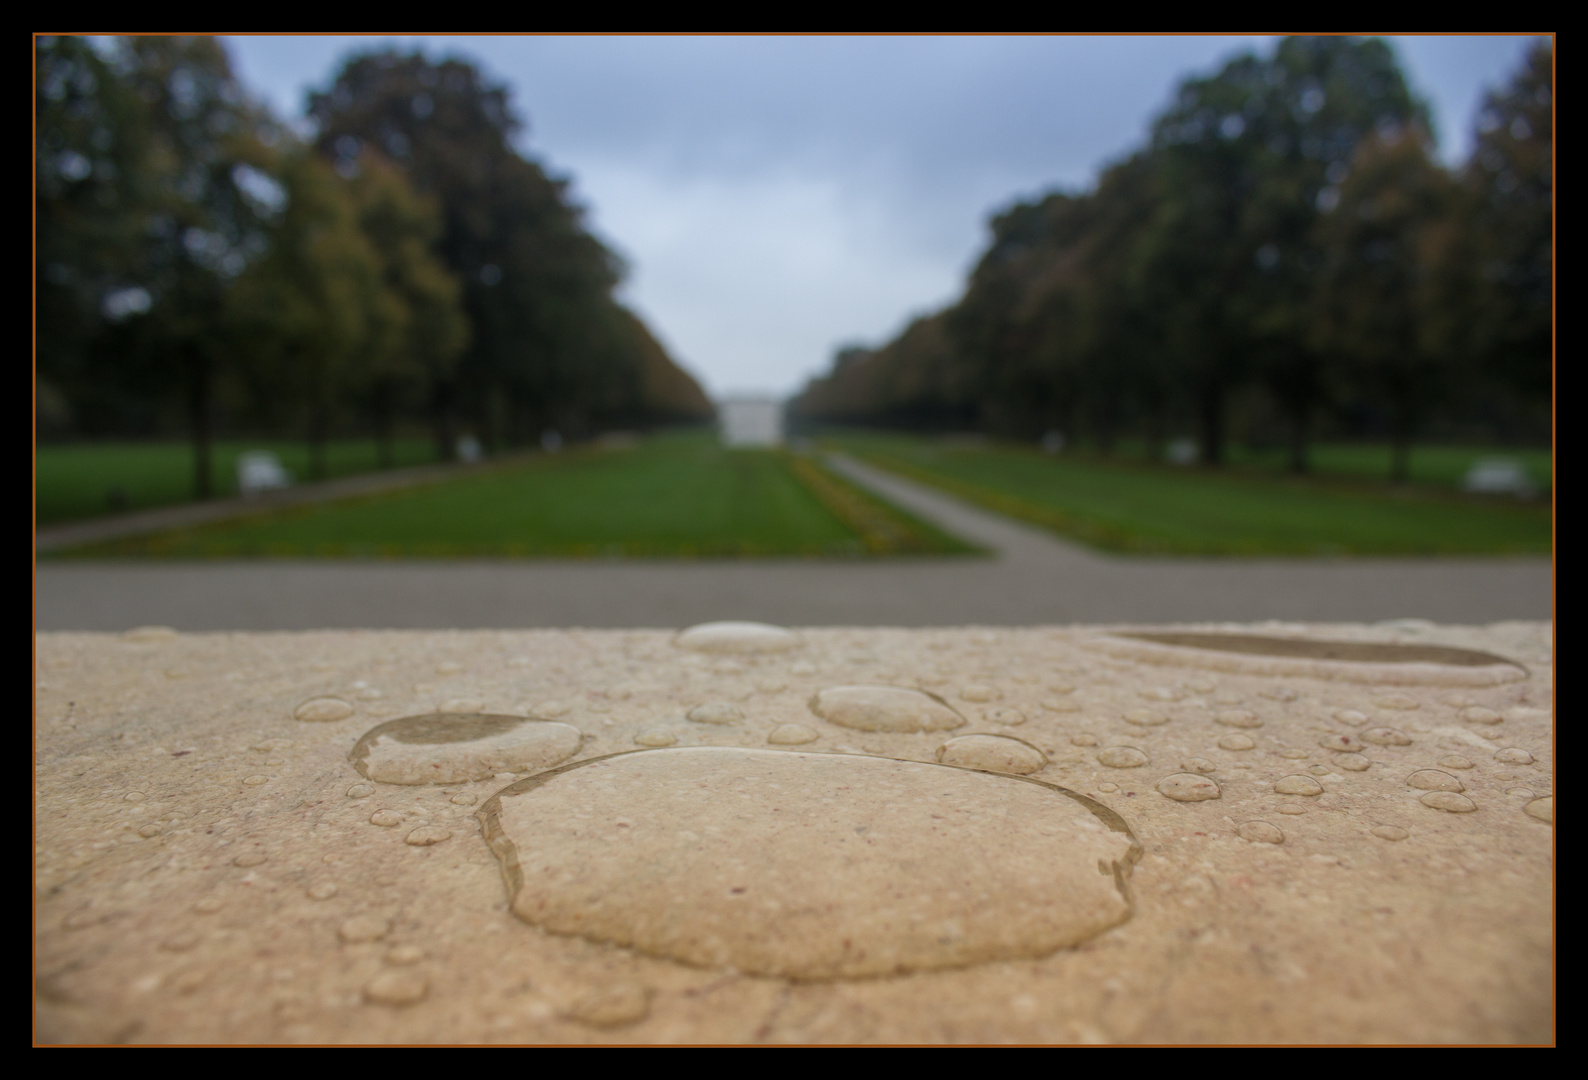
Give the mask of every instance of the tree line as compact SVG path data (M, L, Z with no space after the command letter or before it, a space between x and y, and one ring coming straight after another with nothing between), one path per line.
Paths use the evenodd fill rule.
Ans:
M625 268L587 229L567 183L512 147L522 126L505 91L466 62L384 51L351 57L325 90L310 95L304 136L256 102L238 82L221 44L212 38L147 36L98 41L81 37L36 38L36 384L41 438L187 435L194 448L195 495L210 495L210 443L223 431L299 433L311 446L311 472L323 476L325 444L335 430L373 433L387 463L396 431L423 423L447 458L466 429L491 449L531 443L550 427L575 438L601 428L709 419L711 404L638 318L613 298Z
M1287 447L1290 468L1306 471L1309 444L1321 432L1388 439L1394 447L1394 477L1404 480L1411 441L1429 430L1514 441L1548 440L1552 423L1553 340L1552 51L1539 42L1506 86L1488 93L1478 116L1475 149L1464 166L1447 170L1437 159L1426 106L1411 93L1388 45L1374 38L1283 39L1267 57L1241 55L1212 76L1187 79L1152 125L1147 144L1102 172L1094 188L1015 204L991 220L992 239L957 303L919 319L883 346L839 349L829 374L812 381L791 407L798 421L1031 437L1055 430L1109 454L1123 437L1144 438L1156 459L1175 432L1194 432L1202 462L1219 465L1236 435Z

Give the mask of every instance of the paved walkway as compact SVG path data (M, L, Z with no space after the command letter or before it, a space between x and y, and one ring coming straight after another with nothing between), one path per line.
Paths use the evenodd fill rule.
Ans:
M1458 624L1552 617L1552 574L1548 559L1226 560L1103 556L852 460L834 459L834 468L913 512L998 553L995 557L853 560L407 562L47 563L37 570L37 625L40 630L120 630L145 623L191 631L386 628L678 627L714 619L750 619L797 626L1043 625L1085 622L1230 620L1365 621L1413 617Z

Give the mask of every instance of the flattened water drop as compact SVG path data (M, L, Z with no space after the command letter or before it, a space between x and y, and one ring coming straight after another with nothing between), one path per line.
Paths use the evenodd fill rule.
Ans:
M1461 709L1458 713L1458 717L1466 722L1493 725L1503 722L1504 717L1494 710L1480 706L1471 706Z
M1334 712L1333 716L1336 721L1352 726L1360 726L1366 723L1369 718L1365 713L1355 709L1342 709Z
M394 946L388 950L384 958L386 963L393 966L410 966L420 962L426 958L426 953L420 946L409 944Z
M1256 744L1252 737L1239 733L1231 733L1223 736L1219 739L1217 744L1220 748L1230 751L1243 751L1253 749Z
M1477 808L1471 799L1461 794L1445 790L1429 791L1419 799L1425 805L1435 809L1451 813L1467 813L1474 812Z
M740 707L730 702L718 702L702 703L690 709L686 715L689 720L698 723L717 725L731 724L743 719L745 714Z
M656 728L644 730L634 736L635 745L654 748L671 746L677 743L677 736L668 730Z
M638 1022L650 1014L650 989L636 982L620 982L614 984L593 988L580 993L570 1002L564 1014L568 1018L594 1027L607 1028L622 1026Z
M1131 768L1143 766L1149 761L1148 756L1138 748L1126 746L1116 746L1103 749L1096 756L1100 764L1113 768Z
M1447 773L1436 770L1419 770L1409 775L1406 780L1407 785L1420 790L1435 791L1460 792L1466 790L1459 779Z
M1373 836L1390 841L1400 841L1406 839L1409 835L1408 831L1397 826L1389 825L1379 825L1370 830Z
M1397 729L1386 727L1376 727L1362 732L1361 739L1365 742L1381 746L1406 746L1412 743L1411 738L1405 733Z
M767 742L774 745L802 745L815 741L820 736L814 729L802 724L789 723L780 725L771 731L767 737Z
M382 809L374 812L369 819L370 824L380 827L394 827L401 824L403 819L401 814L387 809Z
M1472 769L1474 766L1470 760L1460 755L1447 755L1440 758L1438 763L1441 767L1450 769L1465 770Z
M453 835L451 831L443 827L434 825L419 826L411 831L403 838L406 844L417 847L430 846L450 839Z
M630 752L570 765L511 785L481 809L485 835L503 868L515 914L548 930L624 945L694 965L800 979L874 976L1044 955L1085 940L1130 917L1124 881L1141 850L1122 818L1090 799L1034 779L872 757L713 747ZM588 836L615 831L619 816L632 823L626 843L591 845Z
M1169 722L1169 717L1157 711L1148 709L1134 709L1125 712L1122 717L1126 722L1136 726L1160 726Z
M1047 764L1047 759L1040 749L1022 740L998 735L974 734L952 738L937 750L937 760L944 764L985 771L1027 775L1037 772Z
M1531 753L1523 749L1515 747L1509 747L1497 751L1494 756L1497 761L1508 764L1524 765L1533 763L1534 757Z
M1362 755L1343 755L1333 762L1334 766L1346 771L1357 772L1367 771L1372 765L1371 760Z
M1243 839L1249 842L1258 843L1278 844L1283 843L1285 836L1279 828L1268 822L1259 820L1243 822L1237 829L1237 834Z
M1525 805L1524 811L1528 816L1553 825L1553 796L1545 796L1534 800Z
M455 805L466 806L470 806L475 805L478 800L476 795L466 792L452 795L449 801Z
M1071 736L1070 741L1071 745L1089 747L1096 746L1098 741L1095 735L1083 732Z
M497 774L537 771L562 762L578 751L584 738L578 729L564 723L535 720L517 716L431 714L388 721L369 730L353 747L348 757L360 774L379 783L402 785L447 784L488 779Z
M360 783L352 785L347 791L346 794L348 798L357 799L365 798L373 794L375 789L372 785Z
M939 697L924 691L884 686L840 686L823 689L810 700L809 707L816 716L836 725L862 731L899 733L950 730L965 724L965 718Z
M333 883L323 882L311 886L305 891L308 897L315 900L326 900L336 896L339 887Z
M1002 695L996 688L983 684L969 684L960 689L958 696L961 700L974 703L984 703L996 700Z
M1182 770L1190 773L1209 774L1217 770L1217 766L1213 762L1201 757L1191 757L1181 763Z
M1343 753L1356 753L1365 749L1365 744L1357 737L1348 733L1337 733L1324 736L1319 739L1319 747Z
M1378 697L1374 701L1374 705L1381 709L1406 711L1420 709L1420 703L1414 698L1401 694L1390 694Z
M354 707L349 703L339 698L331 697L319 697L310 699L298 705L294 711L294 717L300 721L311 722L326 722L339 721L354 714Z
M1288 702L1296 700L1299 695L1294 689L1286 686L1272 686L1259 689L1259 695L1267 699L1280 702Z
M1058 698L1043 698L1040 703L1042 708L1049 711L1062 713L1077 712L1081 710L1081 705L1072 699Z
M365 999L372 1003L395 1007L410 1006L423 1000L428 995L428 981L416 972L383 970L375 975L364 985L363 992Z
M260 774L255 774L243 778L242 783L249 786L260 786L270 782L270 777Z
M268 856L260 852L246 852L236 856L232 861L233 865L242 868L252 868L263 864L268 861Z
M1018 726L1026 723L1026 717L1020 710L1015 708L1004 707L985 710L982 715L988 723L1004 726Z
M1253 729L1261 727L1264 723L1256 715L1248 710L1240 709L1231 709L1218 712L1214 717L1215 722L1225 726L1246 729Z
M338 936L344 943L359 944L377 940L385 936L390 928L390 922L386 918L373 915L357 915L347 919L338 927Z
M675 646L693 651L709 653L743 654L784 652L795 648L801 643L798 635L784 628L764 623L724 621L696 625L681 632L674 640Z
M1323 789L1316 779L1310 776L1302 774L1293 774L1281 778L1272 786L1275 793L1287 795L1314 796L1322 795Z
M478 714L484 712L484 701L477 698L455 698L445 702L436 710L442 714Z
M1221 790L1215 781L1208 777L1192 773L1179 773L1166 776L1157 783L1156 789L1167 798L1180 802L1196 802L1221 798Z

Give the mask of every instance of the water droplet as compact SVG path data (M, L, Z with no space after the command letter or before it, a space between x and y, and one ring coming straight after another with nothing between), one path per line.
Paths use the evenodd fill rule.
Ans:
M631 982L621 982L588 990L574 997L563 1014L568 1018L594 1027L607 1028L628 1025L644 1019L650 1012L650 990L645 986Z
M124 801L135 803L140 803L146 801L147 795L141 791L129 791L123 797Z
M1192 773L1209 774L1216 771L1217 767L1213 762L1201 757L1191 757L1180 763L1183 771Z
M1281 844L1285 838L1283 833L1279 828L1268 822L1259 820L1243 822L1237 829L1237 833L1242 839L1255 843Z
M1295 748L1286 748L1278 751L1278 755L1282 758L1290 760L1304 760L1311 755L1306 751Z
M243 778L242 783L250 786L258 786L266 784L270 782L270 777L259 774L255 774Z
M584 738L578 729L563 723L500 715L429 714L384 722L360 737L348 756L360 774L379 783L403 785L448 784L488 779L502 772L517 773L539 771L564 761L580 750Z
M1446 705L1455 708L1461 708L1471 706L1478 703L1465 694L1456 693L1447 695L1441 698L1441 702Z
M1458 778L1437 770L1426 769L1411 773L1406 779L1407 785L1420 790L1454 792L1460 792L1465 790L1464 786Z
M1378 697L1374 701L1374 705L1378 708L1386 710L1395 710L1406 711L1419 709L1420 704L1417 700L1409 696L1401 694L1391 694Z
M1149 761L1148 756L1138 748L1126 746L1116 746L1103 749L1096 756L1100 764L1113 768L1130 768L1143 766Z
M1388 841L1400 841L1406 839L1409 835L1408 830L1392 825L1379 825L1370 830L1372 835Z
M1323 736L1318 740L1318 745L1323 748L1343 753L1356 753L1365 749L1365 744L1357 737L1348 733L1337 733Z
M1350 726L1360 726L1366 723L1369 718L1365 713L1355 709L1342 709L1334 712L1333 716L1335 720Z
M1410 737L1400 730L1387 727L1375 727L1362 732L1360 737L1365 742L1380 746L1403 746L1410 745L1412 741Z
M823 689L810 700L809 707L814 714L831 723L856 730L876 732L910 732L952 730L965 724L965 718L940 698L928 692L895 687L873 686L840 686Z
M144 838L152 838L161 834L162 829L160 825L155 823L150 823L142 826L137 830L138 835Z
M1217 783L1207 777L1191 773L1180 773L1167 776L1158 782L1156 788L1163 795L1177 802L1193 802L1217 799L1221 797L1221 791Z
M1451 813L1467 813L1474 812L1477 808L1471 799L1461 794L1446 790L1436 790L1424 794L1420 800L1423 804L1432 808Z
M123 632L121 636L125 640L135 642L156 642L169 640L179 636L178 631L168 626L153 625L132 628Z
M1272 786L1275 793L1287 795L1316 796L1322 794L1323 788L1313 777L1301 774L1293 774L1281 778Z
M999 735L974 734L952 738L937 750L937 760L944 764L985 771L1028 775L1042 769L1048 763L1045 755L1036 747L1022 740Z
M474 805L477 801L477 796L471 793L464 792L452 795L449 801L455 805L466 806Z
M741 654L785 652L795 648L801 643L798 635L784 628L763 623L726 621L696 625L681 632L673 641L677 647L699 652Z
M1527 803L1524 808L1524 812L1529 816L1546 823L1553 824L1553 796L1544 796Z
M1225 726L1246 729L1252 729L1261 727L1263 723L1255 714L1247 710L1237 709L1219 711L1214 717L1215 722Z
M1298 694L1294 689L1284 686L1265 687L1259 690L1259 695L1267 699L1280 702L1289 702L1298 699Z
M717 725L731 724L743 719L745 714L741 708L733 703L717 701L702 703L690 709L686 715L689 720L698 723Z
M1096 746L1098 741L1095 735L1088 733L1079 733L1071 736L1070 741L1071 745L1086 747Z
M1334 766L1346 771L1357 772L1366 771L1372 767L1372 761L1363 755L1342 755L1333 762Z
M464 670L462 664L454 661L443 661L435 665L435 670L438 675L452 675L460 673Z
M1247 735L1239 733L1231 733L1223 736L1218 740L1217 745L1224 750L1233 751L1243 751L1252 749L1255 745L1254 739Z
M1217 683L1212 679L1205 676L1199 676L1186 681L1187 688L1197 693L1204 694L1213 692L1217 688Z
M421 947L411 944L395 945L387 951L384 958L386 963L393 966L410 966L426 959L426 953Z
M223 907L223 903L219 898L213 897L203 897L194 903L194 911L203 914L212 914L219 911Z
M242 868L249 868L258 866L268 861L268 856L259 852L246 852L236 856L232 861L233 865Z
M815 730L803 724L788 723L780 725L771 731L767 738L768 743L776 745L801 745L815 741L819 736Z
M1005 707L985 710L982 715L988 723L1004 726L1017 726L1025 723L1026 717L1019 709Z
M344 943L355 944L371 942L383 938L390 928L390 923L386 918L372 915L356 915L345 920L338 928L338 936Z
M1294 816L1306 814L1306 810L1304 806L1293 804L1283 804L1276 808L1276 812L1281 814Z
M1536 793L1531 789L1523 787L1514 787L1507 790L1506 794L1512 796L1520 798L1529 799L1536 797Z
M410 1006L423 1000L428 994L428 981L416 972L383 970L375 975L364 985L363 992L365 999L371 1003L395 1007Z
M1468 759L1459 755L1447 755L1439 759L1438 764L1445 768L1464 770L1470 769L1474 767L1473 763Z
M332 697L321 697L307 700L300 704L294 711L295 718L301 721L312 722L326 722L339 721L354 714L354 707L349 703L341 699Z
M373 794L375 789L372 785L361 783L350 786L346 793L347 797L355 799L365 798Z
M1002 696L996 688L982 684L971 684L963 687L959 693L959 698L967 702L982 703L998 700Z
M1107 793L1114 793L1120 790L1119 785L1106 781L1097 785L1098 790Z
M316 900L326 900L336 896L339 887L333 883L323 882L312 885L307 889L306 894L309 898Z
M549 700L530 706L526 711L533 717L540 719L554 719L565 715L572 710L572 703L560 700Z
M453 835L451 831L443 827L434 825L416 827L406 835L404 839L406 844L417 847L430 846L450 839Z
M1459 710L1458 717L1463 721L1488 725L1494 725L1503 722L1504 717L1494 710L1478 706L1471 706Z
M382 827L394 827L402 823L402 814L386 809L382 809L374 812L369 819L370 824Z
M674 745L678 741L676 735L667 730L654 728L642 731L634 736L635 744L645 747L665 747Z
M1073 683L1062 681L1055 681L1047 684L1047 688L1050 693L1057 695L1065 695L1073 693L1076 687Z
M1330 774L1331 770L1326 766L1320 764L1316 764L1309 767L1309 771L1312 775L1319 776L1325 776Z
M1515 747L1508 747L1495 752L1495 759L1503 763L1521 765L1531 764L1535 759L1531 753L1523 749Z
M1133 709L1124 713L1123 718L1126 722L1136 726L1159 726L1167 723L1169 719L1166 715L1152 710L1144 709Z
M1163 702L1177 702L1183 700L1185 695L1182 691L1167 687L1151 687L1138 690L1138 696L1148 700Z
M1038 780L874 757L715 747L637 751L589 761L511 785L481 809L486 838L505 869L514 913L543 929L621 945L695 965L799 980L876 976L1041 956L1086 940L1130 917L1123 882L1140 849L1122 819L1099 803ZM619 816L632 822L630 843L591 845L589 836L615 830Z
M483 713L485 708L483 700L475 698L457 698L447 700L436 710L441 714L474 714Z
M1047 711L1066 713L1080 711L1081 707L1079 703L1072 700L1060 698L1043 698L1040 703L1041 707Z

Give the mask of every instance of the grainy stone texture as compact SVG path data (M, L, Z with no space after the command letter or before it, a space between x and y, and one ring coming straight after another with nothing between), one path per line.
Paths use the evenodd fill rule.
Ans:
M1452 665L1264 664L1158 644L1144 650L1099 628L801 631L784 653L719 654L680 648L672 631L39 635L36 710L36 1041L49 1043L774 1042L1548 1042L1553 1040L1553 676L1547 623L1454 627L1408 622L1377 626L1276 624L1171 628L1246 635L1475 648L1515 663L1480 686ZM584 735L574 756L547 772L432 784L384 784L363 776L349 755L365 732L394 718L454 715L461 731L482 716L554 718ZM965 714L959 731L854 731L816 716L810 700L835 686L895 686L927 691ZM1017 735L1048 759L1028 778L939 765L943 744L970 735ZM514 858L554 868L513 905L505 849L486 841L516 799ZM643 786L708 761L722 796L687 799ZM1061 867L1076 821L1092 843L1119 837L1085 882ZM1408 778L1464 757L1456 812ZM890 759L851 770L868 781L848 786L819 756L833 753ZM296 720L303 703L331 697L352 707L342 720ZM701 703L733 703L743 717L710 725L685 719ZM1205 774L1220 797L1178 802L1159 786L1192 785ZM770 732L794 723L816 734L792 751L767 745ZM1137 747L1147 763L1124 770L1098 761L1114 746ZM1238 709L1258 720L1233 743L1216 717ZM1031 896L1068 897L1071 885L1064 934ZM594 881L611 899L588 919L577 889ZM1279 794L1283 777L1313 778L1319 794ZM979 900L967 883L1002 872L1010 879ZM988 828L987 813L1019 811L1019 828ZM622 797L602 798L603 777L625 779ZM1142 709L1167 718L1149 726L1128 719ZM620 846L639 843L630 876Z

